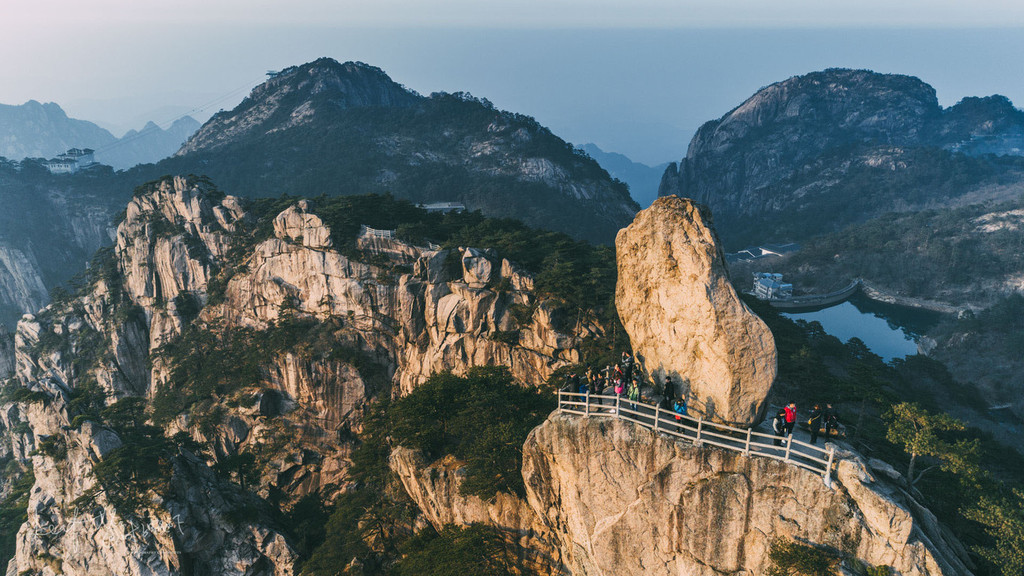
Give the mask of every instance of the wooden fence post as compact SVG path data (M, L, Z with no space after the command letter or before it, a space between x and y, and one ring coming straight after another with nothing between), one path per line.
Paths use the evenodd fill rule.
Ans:
M701 434L703 422L703 419L701 415L698 415L698 420L697 433L695 443L700 446L701 440Z
M654 430L657 434L658 428L660 416L660 403L655 406L654 425Z
M791 450L793 436L791 434L787 436L786 448L785 451L784 461L789 461Z
M588 391L585 396L585 414L588 418L590 414L590 396L589 391Z
M834 446L830 445L828 452L828 460L825 471L824 478L826 486L831 487L831 474L834 458Z
M562 401L562 390L558 390L558 411L560 414L563 412Z
M621 418L620 407L620 405L621 395L616 394L616 398L615 413L617 418Z
M744 451L745 456L750 454L750 448L752 429L748 428L745 442Z

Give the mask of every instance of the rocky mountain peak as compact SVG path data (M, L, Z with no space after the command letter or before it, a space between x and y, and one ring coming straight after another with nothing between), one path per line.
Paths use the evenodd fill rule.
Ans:
M395 82L382 69L360 62L339 63L331 58L321 58L310 63L286 68L252 90L249 96L233 110L219 113L212 118L178 151L177 155L216 148L238 138L252 134L263 134L278 130L284 130L311 122L320 106L329 106L335 109L345 109L367 107L409 107L421 100L421 96Z
M813 140L815 145L831 146L848 141L879 140L895 144L913 141L921 134L927 120L941 113L935 91L932 87L916 78L908 76L876 73L868 70L830 69L788 79L763 88L719 120L706 123L692 140L686 158L695 157L707 152L722 152L748 137L764 138L764 130L771 130L770 137L780 142L794 143Z
M761 89L727 114L702 126L694 136L682 161L665 171L658 195L680 194L708 205L715 213L720 230L732 250L751 243L784 240L800 240L885 211L908 209L908 197L923 205L934 200L935 183L925 183L920 191L908 189L914 178L905 174L965 170L938 165L958 162L948 152L977 156L986 154L1021 155L1024 148L1024 116L1005 97L969 98L946 110L939 105L934 88L917 78L903 75L881 74L866 70L830 69L790 78ZM787 219L788 230L771 230L772 220ZM851 173L861 182L854 190L843 188ZM882 183L889 179L897 179L892 185Z
M692 411L716 420L742 425L755 424L762 415L768 393L776 377L776 348L770 330L738 297L729 280L722 254L706 208L676 196L661 197L649 208L640 212L630 226L620 231L616 239L618 274L615 299L620 318L628 334L637 358L658 383L670 376L675 393L688 397Z

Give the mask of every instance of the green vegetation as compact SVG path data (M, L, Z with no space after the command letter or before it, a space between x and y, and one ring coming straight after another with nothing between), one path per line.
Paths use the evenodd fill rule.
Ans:
M3 472L4 482L10 482L11 488L7 496L0 501L0 566L6 566L8 562L15 554L16 536L20 527L27 519L27 513L30 491L34 483L35 479L31 468L25 469L13 461L8 463Z
M944 300L956 295L957 303L990 299L996 294L987 292L983 280L998 278L1024 270L1024 232L1014 225L999 226L999 217L984 221L983 216L1021 208L1021 201L997 205L983 204L951 209L889 213L831 234L808 240L785 264L794 279L805 285L812 285L816 278L827 278L838 283L843 278L863 277L907 296ZM978 230L987 222L995 224L991 230L983 233Z
M499 531L489 526L474 524L466 527L447 526L439 533L431 529L425 530L408 540L402 547L403 556L388 574L395 576L515 576L527 573L519 564L515 549Z
M909 212L908 208L941 205L983 185L1006 185L1019 181L1024 159L1011 156L969 156L931 147L893 147L855 143L831 148L812 162L805 162L790 177L770 184L757 192L757 198L774 199L773 210L744 215L742 206L714 204L717 227L730 251L754 244L784 239L801 242L822 234L831 234L851 225L865 233L858 235L874 244L893 241L912 248L925 245L903 244L904 229L891 228L897 234L868 236L867 229L889 228L893 220L919 221L934 218L937 212ZM887 254L864 247L857 251L868 258ZM886 216L877 225L870 219L899 210L901 215ZM911 234L925 234L935 239L926 229L916 228ZM865 161L871 157L882 158L881 162ZM790 162L791 158L781 158L779 162ZM705 177L717 177L707 171Z
M775 540L771 545L769 556L771 564L766 572L767 576L835 576L840 559L833 553L814 547L790 540Z
M349 479L356 487L338 497L322 535L322 542L301 566L303 576L334 576L355 559L365 574L524 574L515 559L516 545L495 530L478 526L464 528L447 527L438 534L429 529L413 538L412 527L416 509L386 463L393 444L422 450L430 459L453 453L468 469L462 485L465 492L489 498L498 490L522 493L521 447L528 432L554 408L551 399L516 385L504 368L477 368L464 378L445 373L436 375L402 399L372 404L364 419L360 442L353 453Z
M156 356L166 360L171 368L169 381L157 391L152 403L152 419L158 425L164 425L178 414L198 405L202 410L192 413L200 422L206 417L213 416L211 400L226 397L241 390L258 387L265 379L264 367L278 354L289 351L305 358L318 358L345 362L356 367L364 377L372 382L382 374L382 368L362 351L346 344L341 336L343 322L336 318L323 321L286 312L274 325L263 331L241 327L226 328L218 324L192 325L179 337L167 343L156 352Z
M925 473L937 466L948 472L966 477L976 474L979 449L979 440L960 439L952 442L942 437L944 432L963 431L965 427L961 422L944 413L932 414L913 403L903 402L890 407L883 417L887 424L886 440L901 447L909 456L909 462L905 478L911 486L915 485ZM915 465L919 457L934 459L937 463L915 474Z
M968 510L967 517L983 525L988 536L995 542L994 546L975 547L976 551L992 566L997 566L1003 575L1024 574L1024 490L1015 487L1010 493L996 496L986 495L973 507Z
M930 333L941 344L932 354L954 368L957 374L970 375L990 403L995 404L1011 403L1015 405L1018 414L1021 395L1021 376L1024 372L1024 357L1019 352L1024 349L1024 296L1017 293L998 299L992 306L975 314L967 314L961 319L946 321Z
M477 495L487 500L500 490L524 496L521 472L522 458L521 449L528 433L545 419L555 406L551 398L516 384L505 367L471 369L465 378L446 373L436 374L408 395L394 402L388 414L393 444L421 450L432 461L449 453L465 463L467 474L460 488L463 493Z
M162 428L146 424L146 403L144 398L125 398L100 411L100 423L112 429L123 444L109 453L93 467L93 473L106 496L121 517L127 519L150 507L153 494L165 497L170 485L172 470L171 461L178 449L176 444L164 436ZM84 508L91 504L96 492L91 492L78 499L74 504Z
M347 477L355 486L338 497L320 535L305 544L314 548L313 552L301 566L302 576L336 576L354 559L362 566L363 574L367 576L383 574L399 555L400 544L412 536L412 523L416 513L414 506L388 466L389 447L387 443L389 433L388 400L383 400L370 406L363 419L363 431L359 438L360 442L352 454L352 464Z
M527 116L495 110L488 102L464 93L436 93L408 107L365 107L341 108L323 100L327 95L312 95L318 121L297 129L247 135L226 146L161 161L158 170L178 174L201 170L226 189L255 197L277 196L282 194L343 196L390 192L397 197L419 202L460 201L493 214L511 214L535 226L570 232L591 241L610 242L616 230L627 221L628 215L610 216L600 206L589 205L544 183L519 177L516 165L526 158L545 158L572 181L591 185L625 204L632 204L625 185L613 179L594 161ZM493 154L473 154L474 143L491 143L499 141ZM285 117L268 119L269 124L290 121ZM295 91L293 96L305 99L305 90ZM282 101L279 110L283 112L289 105Z
M1024 459L986 433L964 426L945 415L941 409L946 402L962 402L970 406L964 384L955 381L940 362L917 355L887 365L867 350L862 343L854 339L845 344L823 332L819 323L791 322L769 306L753 299L745 300L765 321L773 332L778 350L779 381L774 392L779 400L796 400L802 405L831 402L838 407L850 441L863 453L903 467L915 482L912 488L924 502L976 555L979 575L1016 575L1024 546L1024 518L1020 513ZM922 459L928 461L927 475L917 470Z

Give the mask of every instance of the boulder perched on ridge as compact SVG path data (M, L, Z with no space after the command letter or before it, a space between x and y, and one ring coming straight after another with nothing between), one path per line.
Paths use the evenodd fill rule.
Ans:
M638 213L632 224L618 233L616 240L618 279L615 299L620 318L630 338L637 359L658 384L663 383L666 375L672 378L674 393L688 396L691 412L717 421L740 425L750 425L762 418L766 398L776 375L777 352L770 330L739 298L731 284L707 209L691 201L674 196L661 197L650 207Z

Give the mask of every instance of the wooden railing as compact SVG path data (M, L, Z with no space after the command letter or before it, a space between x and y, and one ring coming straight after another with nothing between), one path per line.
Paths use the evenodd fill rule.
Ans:
M701 417L682 416L677 420L676 413L642 401L633 402L622 396L558 391L558 413L588 416L613 417L635 423L660 433L689 441L698 446L709 445L750 455L754 455L779 460L822 475L825 484L830 486L835 454L834 446L827 442L825 448L794 439L792 435L781 437L748 428L744 429L706 420Z

